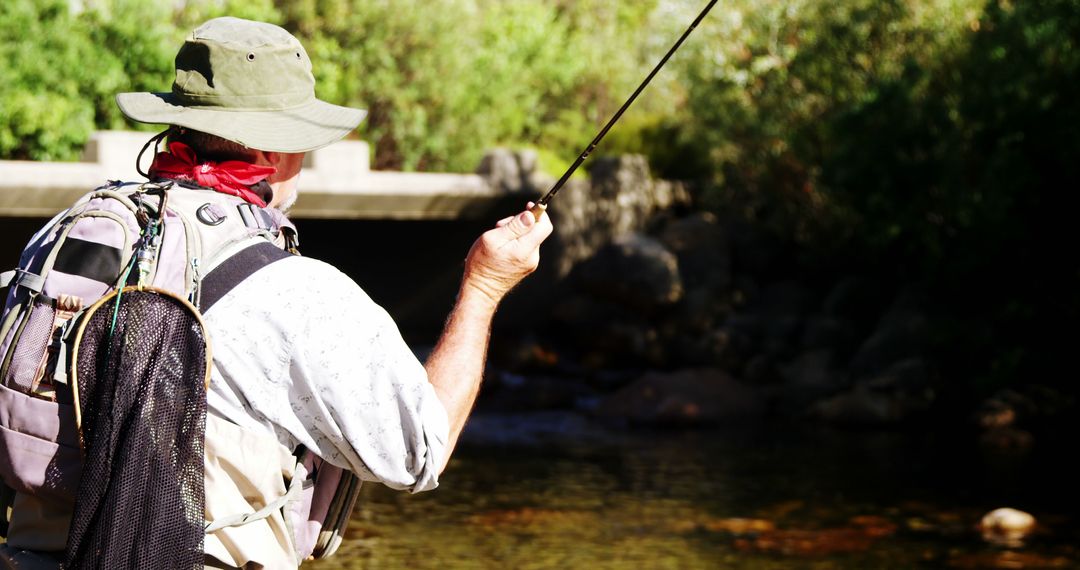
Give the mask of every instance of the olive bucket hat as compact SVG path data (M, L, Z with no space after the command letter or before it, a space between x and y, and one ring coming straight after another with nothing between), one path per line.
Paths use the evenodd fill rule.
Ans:
M307 152L337 141L356 128L366 115L366 111L329 104L316 98L310 59L298 40L279 26L231 17L211 19L196 29L179 50L175 59L176 76L170 93L121 93L115 98L121 110L127 117L138 122L176 125L212 134L257 150L291 153Z

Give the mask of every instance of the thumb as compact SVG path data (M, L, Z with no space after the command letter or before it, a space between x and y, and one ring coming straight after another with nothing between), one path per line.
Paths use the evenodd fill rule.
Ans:
M530 211L526 210L515 216L503 227L512 233L514 239L519 238L529 233L536 222L534 215Z

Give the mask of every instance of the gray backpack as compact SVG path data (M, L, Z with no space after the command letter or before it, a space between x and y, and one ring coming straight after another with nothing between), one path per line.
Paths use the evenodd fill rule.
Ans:
M203 310L256 269L279 256L264 254L239 273L235 269L240 253L275 245L272 251L296 251L296 228L277 210L254 206L241 199L205 189L180 187L173 183L124 184L115 182L97 189L51 220L25 247L17 269L0 274L0 286L9 288L0 322L0 515L0 534L7 536L7 508L15 493L24 493L59 504L74 504L81 473L80 433L74 420L77 410L69 385L72 332L86 309L105 296L130 284L166 291ZM303 483L305 505L290 504L288 510L297 527L311 528L311 517L318 516L318 539L304 555L329 556L337 547L358 494L359 480L352 474L325 463L309 452L298 450L298 463L306 474L318 474L318 479ZM227 278L206 279L226 261L232 267Z

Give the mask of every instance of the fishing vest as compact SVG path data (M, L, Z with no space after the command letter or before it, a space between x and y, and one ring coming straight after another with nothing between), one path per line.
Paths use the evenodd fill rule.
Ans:
M296 252L296 229L279 210L258 207L234 197L206 189L181 187L172 182L136 185L113 182L90 193L56 217L31 239L16 270L0 274L0 286L10 287L0 322L0 507L0 528L9 548L57 554L65 550L83 464L76 406L69 385L74 332L88 308L131 283L168 292L207 312L226 293L259 268ZM207 412L204 448L205 531L204 549L208 559L227 567L261 566L271 568L294 566L306 559L329 556L338 548L361 484L354 474L324 462L310 451L288 449L271 434L247 429Z

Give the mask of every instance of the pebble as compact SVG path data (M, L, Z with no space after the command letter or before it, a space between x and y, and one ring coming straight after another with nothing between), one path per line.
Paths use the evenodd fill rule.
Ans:
M979 527L983 538L991 543L1009 547L1022 547L1023 539L1032 533L1036 525L1036 518L1028 513L1010 508L1001 508L991 511L982 517Z

